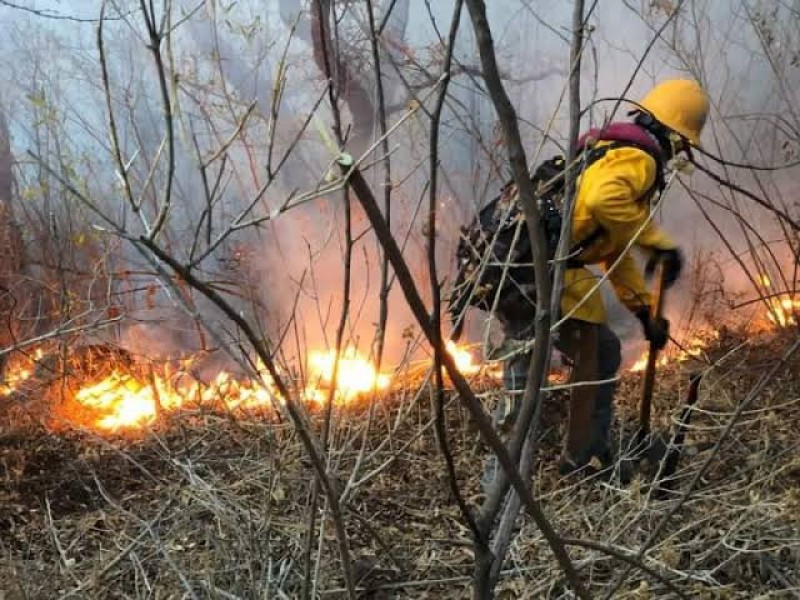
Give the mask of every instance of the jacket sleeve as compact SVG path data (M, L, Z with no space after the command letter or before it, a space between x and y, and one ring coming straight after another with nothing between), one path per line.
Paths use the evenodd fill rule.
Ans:
M648 203L644 197L655 183L657 165L654 159L644 151L634 148L618 148L608 152L605 158L586 171L584 184L588 184L587 199L588 207L594 219L607 233L613 247L621 250L633 240L634 244L647 249L673 249L677 245L652 220L645 226L650 209Z
M651 299L641 272L632 255L629 251L622 258L619 263L609 274L609 279L619 299L632 313L645 306L649 306ZM605 262L602 266L604 271L608 271L614 264L616 257Z

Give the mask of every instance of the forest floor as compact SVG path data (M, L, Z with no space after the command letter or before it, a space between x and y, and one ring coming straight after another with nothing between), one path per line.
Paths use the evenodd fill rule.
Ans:
M291 425L275 420L182 411L142 435L110 437L87 431L52 431L13 414L0 423L0 598L7 600L65 598L294 598L302 588L313 481L310 467ZM726 331L706 351L707 368L673 495L656 499L643 476L624 487L610 482L582 482L558 477L556 466L565 411L562 397L546 399L543 435L533 485L556 529L565 537L593 540L634 554L665 513L673 509L701 467L706 469L642 561L693 598L788 598L800 595L800 356L796 355L762 386L721 444L716 444L738 407L796 339L797 332L789 330L753 341ZM346 481L365 446L346 516L356 575L365 598L468 598L472 556L471 539L451 498L432 424L428 395L412 388L377 399L368 430L368 404L354 405L335 411L330 468ZM513 545L497 592L500 598L570 597L541 534L529 520L520 518L520 533ZM470 503L480 502L479 479L487 451L454 396L447 406L448 429L462 488ZM313 534L310 577L319 598L343 597L334 527L328 518ZM674 363L660 368L654 407L654 429L669 429L680 411L691 365ZM574 547L569 549L590 589L600 594L620 570L622 563L597 550ZM642 379L641 373L625 373L617 395L620 430L633 431ZM635 570L615 598L668 597L660 580ZM490 405L498 386L482 381L483 396Z

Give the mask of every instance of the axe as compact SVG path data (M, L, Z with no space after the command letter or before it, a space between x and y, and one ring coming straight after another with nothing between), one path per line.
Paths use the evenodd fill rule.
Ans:
M657 360L659 351L653 342L650 343L645 371L639 415L639 428L636 438L636 448L643 448L647 438L650 434L650 427L652 398L654 389ZM665 289L665 271L663 265L660 261L655 268L655 283L652 295L651 310L651 316L654 320L662 318Z

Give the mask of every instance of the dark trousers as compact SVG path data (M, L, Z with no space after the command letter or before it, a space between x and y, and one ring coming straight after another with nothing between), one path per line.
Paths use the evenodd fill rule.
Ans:
M591 324L568 319L562 326L556 348L572 360L581 360L580 354L594 360L595 368L591 368L589 373L584 373L586 380L607 380L615 377L621 364L621 346L619 338L606 324ZM568 427L568 440L566 446L579 449L570 458L579 462L587 462L593 455L604 460L610 457L610 433L614 411L613 399L616 388L616 382L583 387L582 394L593 395L593 406L588 407L591 413L587 432L584 427ZM504 385L513 398L512 407L500 403L493 416L498 424L506 420L514 420L519 409L522 394L526 385L530 354L517 354L504 363ZM506 334L509 338L522 340L530 336L531 323L527 322L506 322ZM581 341L571 341L570 337L576 330L587 331L592 334L584 337L596 341L596 348L580 347ZM573 405L569 420L576 421L576 415L572 414ZM577 393L573 390L573 399ZM589 439L574 439L585 437Z

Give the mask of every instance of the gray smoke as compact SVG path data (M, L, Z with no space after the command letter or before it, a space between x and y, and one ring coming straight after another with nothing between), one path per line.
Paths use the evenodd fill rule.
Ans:
M293 148L283 168L263 196L254 214L271 215L290 195L312 190L321 183L331 159L317 123L331 124L325 100L308 129L294 141L325 85L312 56L313 31L306 3L284 0L273 6L243 1L227 12L209 2L178 28L173 44L174 67L182 85L175 207L166 235L175 254L187 259L196 231L212 240L249 202L266 180L267 140L275 133L274 161ZM613 101L627 88L629 98L639 99L655 81L669 76L696 76L708 87L715 109L705 138L708 149L731 158L771 164L790 157L797 143L796 90L797 12L779 2L691 1L651 48L654 33L671 15L677 2L595 3L583 72L584 127L625 117L625 105L612 116ZM2 6L2 69L10 83L2 100L10 110L17 156L37 144L33 105L42 91L57 110L53 129L64 143L59 149L46 145L50 157L76 156L74 168L110 215L131 225L136 219L125 206L109 149L92 24L48 20ZM342 295L342 195L333 192L232 237L201 264L204 274L231 282L230 296L243 313L262 320L271 336L283 332L293 315L301 325L298 336L314 346L332 339ZM547 157L564 145L566 128L565 86L568 69L570 3L538 3L527 0L495 0L488 7L503 74L518 111L530 159ZM504 152L493 110L483 88L469 22L465 14L458 42L452 96L443 119L440 254L443 273L450 269L458 225L469 220L476 209L494 195L507 177ZM123 20L106 23L109 62L123 146L138 183L145 181L163 139L158 90L150 58L140 40L142 24ZM399 1L386 29L388 52L384 68L390 124L403 117L415 94L425 96L437 71L437 34L448 30L451 3L432 3ZM427 120L414 115L391 138L394 190L392 200L393 226L398 237L407 238L406 253L412 265L424 265L423 212L418 206L427 180ZM354 233L361 236L353 256L353 308L348 330L353 342L368 345L376 322L380 253L358 209L354 208ZM344 105L345 126L351 133L348 149L357 156L377 140L375 79L368 62L351 59L358 95ZM685 192L671 190L660 219L692 257L719 250L720 244ZM194 326L169 313L174 332L157 324L172 301L161 287L150 298L159 308L139 313L139 329L168 348L197 346ZM221 186L212 224L204 220L204 183L197 169L196 148L206 158L237 129L237 120L251 103L253 112L222 171L219 160L209 167L207 177ZM739 171L728 176L791 202L794 172L753 176ZM391 294L389 346L398 358L405 328L414 323L397 289ZM353 8L340 25L356 42L345 50L354 58L366 52L363 14ZM743 249L743 228L726 212L709 204L711 216L737 249ZM767 239L780 232L773 219L743 202L742 209ZM279 66L286 74L277 124L271 122ZM87 0L68 9L80 17L98 15L100 2ZM719 198L720 190L696 175L691 179L701 192ZM117 263L142 266L140 258L121 245ZM381 198L382 175L378 163L367 175ZM40 1L36 9L68 12L63 3ZM723 278L739 281L738 265L723 264ZM220 315L200 301L196 310L216 322ZM166 174L162 166L153 175L154 190L159 190ZM618 306L611 311L623 329L629 325ZM427 291L426 270L421 266L415 275ZM282 64L289 28L298 25ZM672 297L692 294L688 280Z

